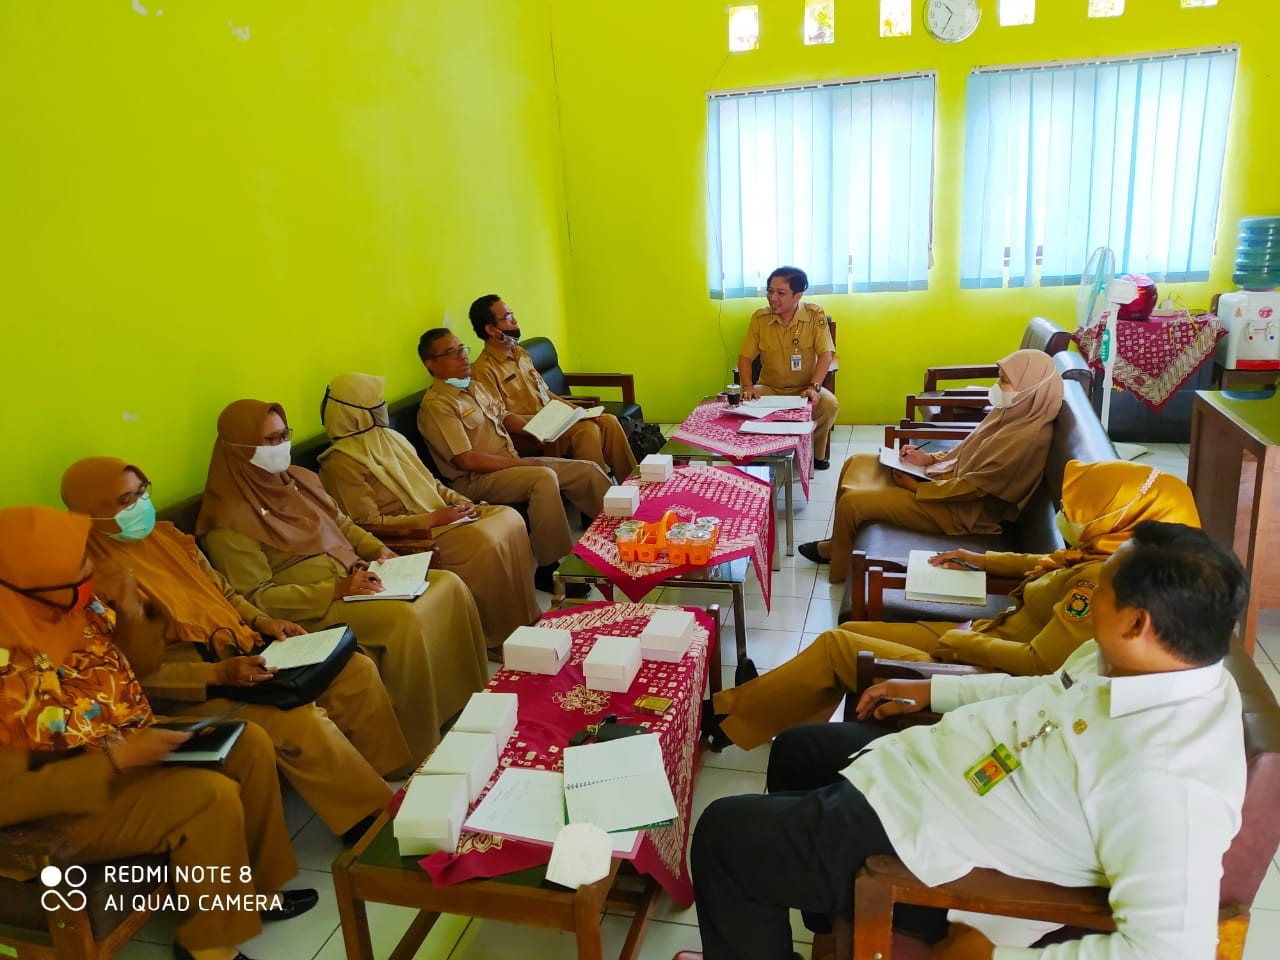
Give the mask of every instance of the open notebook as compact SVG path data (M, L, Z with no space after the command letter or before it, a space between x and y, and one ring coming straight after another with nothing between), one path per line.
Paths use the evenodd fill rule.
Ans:
M591 822L607 832L641 829L666 825L675 819L677 811L663 760L658 736L652 734L642 734L606 742L566 748L563 755L565 802L568 822Z
M587 408L573 406L558 399L552 399L524 425L523 431L545 443L557 440L572 426L580 420L598 417L603 411L603 405Z
M934 554L930 550L912 550L909 554L904 595L907 600L963 604L982 606L986 604L986 573L982 571L954 570L930 564L928 559Z
M379 600L412 600L423 593L429 585L426 581L432 555L429 551L423 553L409 554L371 563L368 569L380 578L385 589L382 593L349 595L342 598L347 602Z
M920 480L929 481L933 479L926 471L926 467L902 461L897 450L881 446L879 453L880 462L886 466L914 477Z
M325 662L342 641L349 628L345 623L334 627L269 643L261 654L268 668L283 670L312 665Z

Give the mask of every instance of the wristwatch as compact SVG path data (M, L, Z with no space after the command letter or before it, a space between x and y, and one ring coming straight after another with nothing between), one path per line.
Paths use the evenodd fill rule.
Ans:
M819 383L812 383L811 385L814 390L820 392L823 386Z

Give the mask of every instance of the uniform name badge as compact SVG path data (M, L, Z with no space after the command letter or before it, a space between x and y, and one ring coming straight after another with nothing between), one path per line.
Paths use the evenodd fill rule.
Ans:
M966 780L979 796L984 796L1002 782L1014 771L1020 767L1020 763L1004 744L997 744L994 749L966 771L964 775Z
M790 368L792 372L799 372L802 368L802 357L798 354L792 354L790 361Z

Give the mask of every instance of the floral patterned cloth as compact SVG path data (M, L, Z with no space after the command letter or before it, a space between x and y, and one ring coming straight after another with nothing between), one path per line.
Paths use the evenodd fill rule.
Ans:
M806 499L809 495L809 485L813 467L812 433L801 436L774 436L738 432L746 419L725 413L727 405L724 401L706 401L698 405L672 435L674 440L721 454L738 467L746 465L758 457L795 449L795 465ZM803 408L778 411L762 419L766 421L806 421L812 419L812 403Z
M84 647L72 652L64 664L55 668L45 653L23 647L0 646L0 747L23 750L64 750L101 747L124 726L148 726L154 719L147 699L125 656L111 641L116 615L95 598L79 616L85 616Z
M646 521L656 521L669 509L674 509L681 521L693 520L696 516L715 516L721 520L720 532L710 565L750 555L768 610L771 597L771 560L776 532L771 485L732 467L690 465L676 468L669 480L647 483L631 477L624 483L640 488L640 504L633 517ZM574 547L573 553L594 565L631 600L638 600L668 578L697 569L687 565L674 565L664 560L654 563L622 562L613 536L623 518L600 515L596 518Z
M685 859L695 775L702 693L706 681L711 622L704 611L688 608L634 604L598 603L546 614L539 623L572 631L573 639L569 662L554 676L499 670L489 682L488 691L516 693L519 698L516 730L500 754L498 770L488 786L506 766L562 771L562 752L572 735L611 712L620 722L640 725L659 736L666 769L680 815L672 826L646 831L633 862L638 871L653 876L679 906L692 902L692 886ZM696 636L680 662L643 661L636 679L625 694L590 690L584 686L582 663L599 635L637 636L658 609L690 609L697 618ZM419 861L435 882L442 885L518 871L549 862L550 846L464 831L456 854L435 853ZM671 698L672 706L660 717L636 711L634 701L643 694Z
M1226 327L1212 313L1196 317L1154 318L1143 321L1116 321L1116 359L1113 371L1113 386L1129 391L1148 408L1158 413L1180 387L1198 371L1213 355L1217 340L1226 335ZM1104 323L1075 330L1072 338L1093 370L1100 374L1104 368L1101 352Z

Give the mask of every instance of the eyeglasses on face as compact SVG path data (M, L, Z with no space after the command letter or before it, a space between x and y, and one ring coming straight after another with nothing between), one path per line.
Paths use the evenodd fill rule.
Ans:
M130 508L140 501L152 499L150 493L152 485L150 480L141 484L137 490L126 492L116 499L118 504L122 509ZM114 517L94 517L91 519L100 520L114 519Z
M292 428L285 428L284 430L274 433L268 435L263 438L265 445L278 445L290 441L294 432Z
M465 345L460 345L459 347L433 355L430 359L451 359L463 357L469 355L469 347Z

